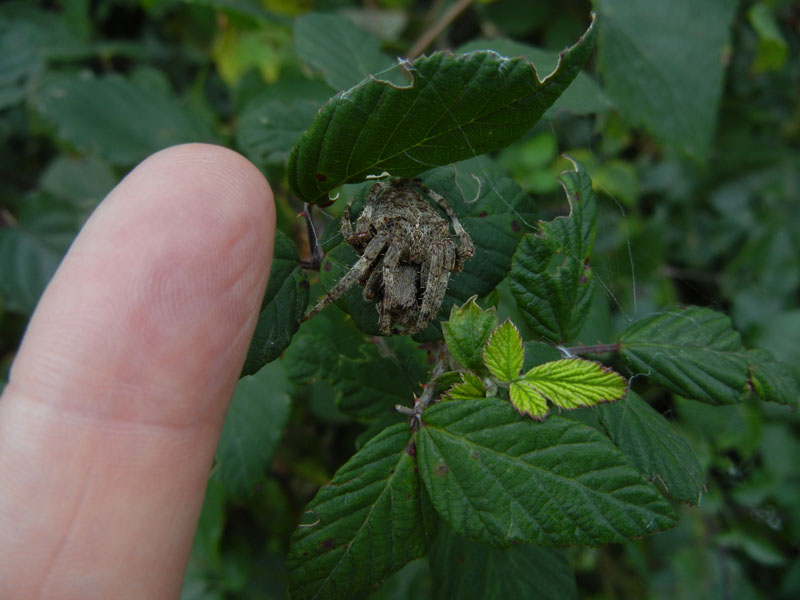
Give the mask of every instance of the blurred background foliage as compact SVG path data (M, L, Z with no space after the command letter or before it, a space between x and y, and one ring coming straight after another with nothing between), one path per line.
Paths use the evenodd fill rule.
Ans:
M0 387L38 298L83 221L118 180L148 154L175 143L204 140L236 148L262 168L276 192L280 229L306 252L305 226L296 217L301 208L288 192L284 171L289 149L323 102L337 91L421 51L491 48L508 55L526 55L546 74L563 48L584 32L592 9L600 15L600 42L595 61L538 126L492 159L530 194L545 219L566 209L555 176L569 165L560 154L567 153L589 169L600 196L600 225L592 266L602 282L583 343L610 342L624 325L668 305L697 304L728 312L749 346L766 348L800 375L800 51L800 5L790 0L584 0L548 1L278 0L55 0L0 4ZM284 357L239 384L223 434L184 587L184 598L279 598L285 595L283 563L289 537L310 497L352 453L363 427L340 411L336 404L358 392L358 373L385 357L386 348L369 341L345 323L321 315L312 333L298 336ZM581 598L800 598L800 418L783 407L750 403L715 408L665 395L647 399L686 430L706 470L708 489L699 507L685 507L677 529L634 543L568 551ZM430 574L426 561L415 561L386 582L374 598L424 598L431 595ZM333 386L303 347L317 344L329 352L343 378ZM387 374L391 389L415 390L420 365ZM502 285L490 299L514 317L508 292ZM410 340L392 340L389 351L403 358ZM323 221L342 208L331 206Z

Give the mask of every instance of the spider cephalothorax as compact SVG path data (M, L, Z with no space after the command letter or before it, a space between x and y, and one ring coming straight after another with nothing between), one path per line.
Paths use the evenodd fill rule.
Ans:
M450 273L461 271L465 262L475 253L471 239L458 220L453 210L443 197L412 180L394 180L376 183L371 189L363 210L353 226L347 206L342 213L340 230L346 241L360 256L354 265L302 319L306 320L337 299L357 281L365 287L364 294L367 299L376 299L380 331L390 336L393 326L401 326L404 334L412 334L423 330L439 311L447 288ZM443 218L423 194L436 201L448 218ZM450 234L450 223L455 235Z

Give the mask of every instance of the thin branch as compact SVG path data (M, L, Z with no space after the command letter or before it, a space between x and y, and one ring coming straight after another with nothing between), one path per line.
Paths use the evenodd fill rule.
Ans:
M412 60L424 52L430 44L434 42L451 23L465 10L470 6L473 0L459 0L452 5L448 9L434 25L425 31L417 40L407 54L407 59Z
M413 431L417 431L421 424L421 413L434 401L437 387L436 379L447 370L448 355L446 350L443 345L432 370L429 382L423 385L423 392L419 398L415 397L413 407L409 407L401 405L396 405L395 410L400 413L409 416L409 425Z

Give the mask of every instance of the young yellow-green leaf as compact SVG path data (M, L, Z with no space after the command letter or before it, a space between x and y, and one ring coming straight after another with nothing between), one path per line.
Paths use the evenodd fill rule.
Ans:
M537 366L526 373L522 379L515 383L510 391L512 403L519 412L536 417L543 417L547 412L544 401L548 400L557 406L569 410L617 400L623 397L627 389L627 382L621 375L597 362L576 358L548 362Z
M482 350L492 331L497 327L498 319L496 309L482 310L476 302L476 296L472 296L465 304L460 307L452 306L449 321L443 322L442 326L445 342L450 353L457 362L466 368L475 371L483 371Z
M461 373L462 383L454 384L447 394L453 399L457 400L481 398L486 398L486 390L483 381L475 374L467 372Z
M530 416L538 420L543 420L549 411L546 399L539 391L534 383L523 380L512 382L509 388L509 395L512 404L519 413Z
M483 359L486 366L493 375L502 382L510 382L519 376L524 360L524 351L521 336L516 326L508 319L495 329L488 341L483 353Z

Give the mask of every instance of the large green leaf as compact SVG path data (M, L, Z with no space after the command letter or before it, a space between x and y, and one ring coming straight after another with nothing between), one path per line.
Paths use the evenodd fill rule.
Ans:
M451 168L434 169L420 176L422 183L447 199L472 239L475 247L475 255L465 263L464 270L451 276L439 317L445 320L453 304L461 305L474 295L482 296L492 291L507 275L512 256L522 234L533 227L537 213L532 201L513 181L498 174L489 158L479 158L460 163ZM320 276L323 286L328 290L339 281L358 257L339 233L339 220L328 224L323 235L323 244L328 253L322 264ZM378 335L378 315L374 303L363 299L363 288L354 286L336 302L341 309L350 314L358 327L372 335ZM351 217L354 221L360 213L370 186L362 185L351 207ZM416 339L442 339L436 323L431 326Z
M704 486L704 473L693 450L682 433L636 394L630 390L625 398L615 403L600 406L597 410L599 420L611 439L628 455L636 466L651 480L659 480L673 499L698 505Z
M505 550L493 548L460 537L443 523L429 554L433 584L434 598L445 600L505 600L514 599L537 600L568 600L578 597L574 575L566 559L559 551L532 545L517 545Z
M304 520L293 536L287 562L292 597L297 600L306 598L351 599L368 590L411 560L425 554L429 541L435 533L435 516L419 482L410 431L404 422L386 429L373 438L338 471L331 482L322 488L308 506Z
M544 114L545 118L551 118L556 114L562 111L581 115L604 112L612 108L612 103L595 80L588 73L581 72L563 93ZM457 48L459 53L465 53L481 50L492 50L506 57L522 56L535 66L538 73L548 73L554 70L557 66L560 54L556 51L546 50L505 38L499 38L488 40L473 40Z
M259 317L243 368L243 376L255 373L265 364L279 357L289 344L299 325L299 320L308 304L309 288L305 275L299 265L299 258L295 244L284 234L278 230L276 234L272 265L268 284Z
M739 334L732 329L730 319L725 315L706 308L690 307L653 315L635 323L626 329L620 337L620 352L636 372L646 376L656 383L682 396L712 404L729 404L741 401L747 395L749 371L747 353L742 344Z
M576 164L575 171L565 171L560 178L570 204L570 214L540 225L542 233L525 235L514 256L509 279L509 286L519 309L528 326L541 337L555 343L562 343L575 339L588 316L595 282L589 261L596 230L597 207L590 177L583 168Z
M662 140L688 153L701 157L707 154L714 133L729 42L729 29L736 10L737 0L716 0L712 2L698 2L694 0L673 0L669 2L654 2L650 0L594 0L600 17L599 64L607 92L615 102L621 114L635 124L643 124Z
M371 78L335 96L324 106L292 151L288 168L290 185L303 200L314 202L325 200L330 191L344 183L362 181L368 176L388 171L395 176L412 177L433 166L449 164L504 147L520 137L533 126L577 75L594 47L596 29L594 21L578 43L563 53L558 68L541 82L533 65L521 58L506 59L493 52L477 52L465 55L437 53L403 66L409 71L411 80L405 87L381 79Z
M114 74L102 77L53 74L43 82L35 97L34 105L43 116L56 125L59 137L84 152L98 154L112 164L131 165L143 159L150 154L167 146L187 142L209 142L215 139L203 121L192 114L178 98L151 82L135 82Z
M378 74L397 62L392 57L380 52L380 42L364 31L360 29L347 18L337 14L310 13L299 17L295 20L294 29L295 49L297 56L321 71L326 82L335 90L341 90L352 87L371 74Z
M441 402L423 412L423 426L418 433L417 442L420 475L439 514L462 536L497 547L507 547L515 542L561 545L575 544L594 545L634 538L671 527L676 521L671 507L629 462L627 457L597 430L573 421L554 416L539 424L523 418L514 412L510 404L493 399Z
M287 390L287 384L282 365L278 362L273 362L254 375L240 379L232 397L216 453L218 463L214 471L214 477L222 482L229 497L241 499L247 497L252 491L254 485L265 478L278 442L289 415L290 400Z

